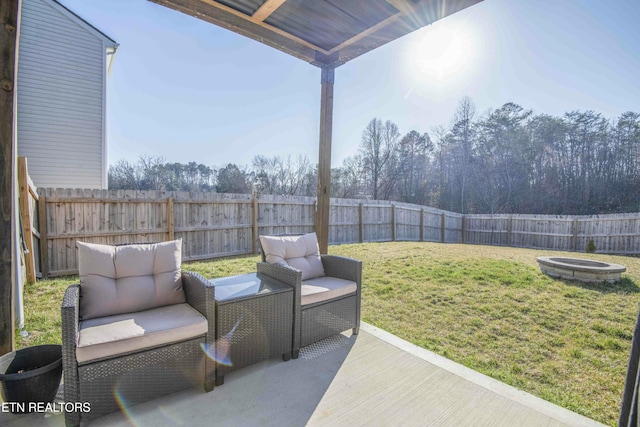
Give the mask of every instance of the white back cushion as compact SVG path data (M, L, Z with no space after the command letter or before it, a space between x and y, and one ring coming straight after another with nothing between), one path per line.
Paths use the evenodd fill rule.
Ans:
M181 278L181 240L154 244L130 245L118 247L80 242L77 242L80 280L80 317L86 319L140 311L172 304L185 303L185 298Z
M260 236L261 245L265 255L265 260L270 263L278 263L286 265L302 271L302 280L325 276L323 265L320 256L316 233L310 233L305 235L295 236Z

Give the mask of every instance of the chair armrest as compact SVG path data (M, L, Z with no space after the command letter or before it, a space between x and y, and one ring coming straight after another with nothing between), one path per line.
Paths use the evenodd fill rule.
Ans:
M321 257L326 276L339 278L356 282L359 288L361 287L362 261L340 256L332 255L322 255Z
M63 369L65 374L64 385L64 393L66 402L79 402L78 365L76 355L76 350L79 334L79 314L80 286L76 284L68 287L64 293L61 309L61 317L62 325L61 329L62 339L62 355ZM71 418L79 423L79 415Z
M186 302L190 305L206 318L208 329L205 339L205 350L207 353L212 352L215 345L216 333L215 300L215 288L212 283L196 272L183 271L181 275ZM213 390L215 378L215 362L209 357L205 357L205 390L209 391Z
M301 304L301 295L302 275L301 271L290 267L279 264L263 262L257 263L257 271L259 275L262 274L289 285L293 288L293 322L292 351L293 358L297 358L299 352L301 339L300 332Z
M79 327L79 311L80 289L78 284L75 284L68 287L65 292L63 298L61 310L62 332L63 346L73 347L73 351L75 355L75 347L77 347Z
M280 264L260 262L257 265L257 272L260 274L264 274L288 285L298 289L299 292L302 280L302 271Z
M185 292L186 302L193 307L211 322L215 319L215 289L212 283L196 272L182 271L182 276L183 288Z

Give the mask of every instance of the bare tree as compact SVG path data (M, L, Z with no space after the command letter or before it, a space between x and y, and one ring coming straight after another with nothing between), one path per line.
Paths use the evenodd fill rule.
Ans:
M108 173L108 186L112 189L132 189L137 190L142 189L142 176L141 172L137 166L123 159L119 159L115 164L110 166Z
M476 112L474 105L469 97L464 97L460 102L454 116L454 122L451 129L450 141L457 146L457 151L460 185L460 213L466 213L466 194L468 190L468 182L469 168L472 157L474 131L473 122Z
M216 188L218 193L231 193L246 194L250 193L250 188L247 171L240 169L237 165L229 163L228 165L217 171L217 184Z
M429 166L429 155L433 150L433 145L428 134L421 134L414 130L405 135L400 141L399 145L398 166L398 187L400 200L405 202L414 203L425 203L427 196L427 170Z
M400 134L397 125L391 121L387 121L383 124L380 119L374 118L369 123L363 132L360 147L359 154L364 173L370 187L371 196L376 200L381 198L384 199L389 197L395 185L395 178L397 174L396 152Z
M356 157L348 157L343 162L341 167L332 169L332 180L331 187L333 196L343 198L357 198L362 196L362 168L359 159Z
M163 189L168 177L165 168L164 169L165 162L162 157L158 157L146 155L142 155L139 159L139 164L145 185L146 189L149 189L158 191Z

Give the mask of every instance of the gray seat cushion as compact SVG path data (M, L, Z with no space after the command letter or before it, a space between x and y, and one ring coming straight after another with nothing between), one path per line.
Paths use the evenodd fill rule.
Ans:
M313 279L306 280L302 283L301 290L301 306L326 301L353 293L357 292L357 286L356 282L332 277L322 277Z
M181 239L164 243L118 246L112 246L77 242L80 280L80 318L88 319L138 311L168 305L183 303L185 299L181 277Z
M79 337L76 353L78 363L83 363L93 360L105 358L124 353L142 350L148 348L181 341L202 335L207 332L207 319L186 303L181 303L138 312L90 319L81 321L79 328Z

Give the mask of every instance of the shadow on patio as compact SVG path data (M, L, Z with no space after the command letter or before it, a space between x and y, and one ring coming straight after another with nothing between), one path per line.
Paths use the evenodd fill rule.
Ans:
M602 426L596 422L521 391L411 344L373 326L363 323L359 336L338 335L301 350L300 358L286 362L275 358L228 374L224 385L207 394L197 389L190 389L130 408L124 413L113 413L93 421L92 426L134 425L139 426L209 425L222 426L386 425L479 426ZM39 425L62 426L65 422L62 414L40 414L14 415L0 412L0 424L7 426Z

